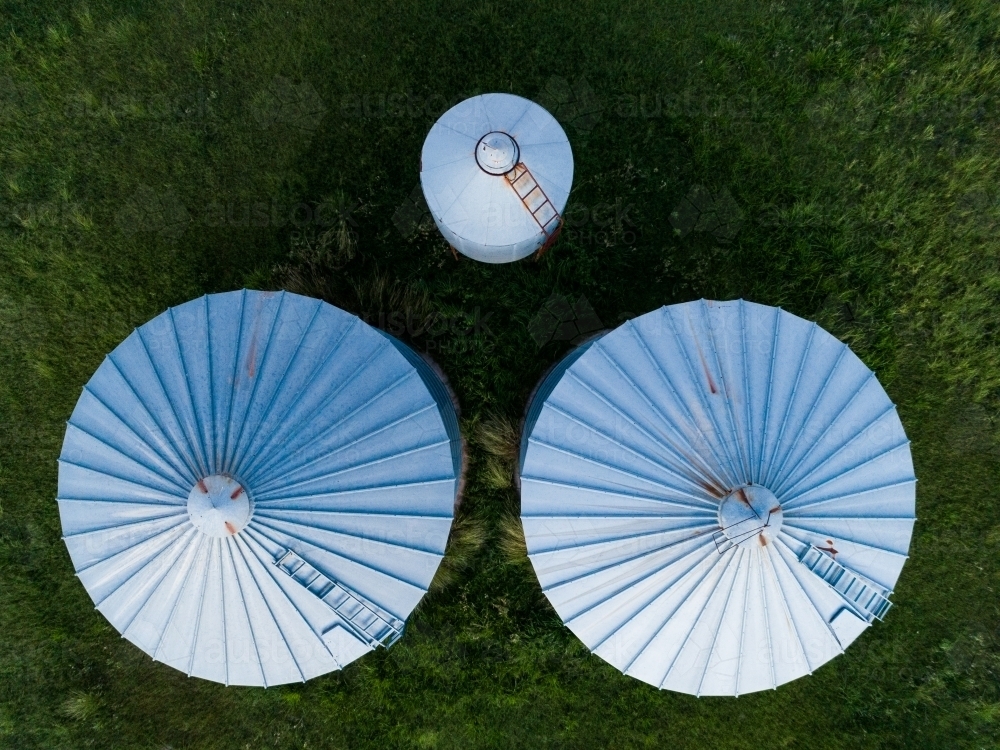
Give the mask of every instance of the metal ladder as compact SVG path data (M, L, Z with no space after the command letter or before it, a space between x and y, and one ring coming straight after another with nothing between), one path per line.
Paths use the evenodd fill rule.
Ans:
M892 604L887 597L888 593L866 582L815 546L810 544L799 557L800 562L838 592L847 602L870 622L874 619L882 620Z
M512 187L522 203L538 224L546 238L545 242L538 252L539 257L555 240L562 226L561 218L546 194L523 162L518 162L511 171L505 174L505 178Z
M338 614L360 638L373 648L390 646L401 637L405 623L342 584L327 577L292 550L286 550L273 560L276 566L319 598Z

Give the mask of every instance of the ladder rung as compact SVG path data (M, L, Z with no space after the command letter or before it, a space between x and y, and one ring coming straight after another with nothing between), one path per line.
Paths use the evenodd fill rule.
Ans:
M546 201L538 210L534 212L536 218L543 227L558 216L554 208L549 201Z
M528 195L530 193L538 188L537 183L529 173L525 173L525 175L517 179L513 185L517 194L520 198L525 199Z
M537 186L525 196L523 200L530 212L534 214L539 209L548 201L543 192L537 187Z

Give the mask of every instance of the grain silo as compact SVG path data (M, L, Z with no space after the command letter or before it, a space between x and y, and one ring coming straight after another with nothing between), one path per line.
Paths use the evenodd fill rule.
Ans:
M488 263L509 263L545 249L554 241L562 225L562 214L572 186L573 156L566 134L555 119L542 107L524 98L509 94L493 93L470 98L449 109L432 127L422 148L420 177L423 192L434 221L451 246L471 258Z
M338 669L374 648L391 645L402 633L406 619L423 596L441 560L451 524L463 463L456 414L443 384L417 355L399 342L326 303L293 294L244 291L210 295L170 309L136 330L106 358L84 389L67 427L59 465L59 506L65 540L76 571L101 613L127 638L155 659L192 675L227 684L266 686L304 680Z
M744 302L702 301L659 308L577 348L546 376L526 414L520 457L522 520L530 558L545 594L565 623L591 650L623 672L660 688L698 695L736 695L772 688L809 673L838 654L890 608L889 598L906 559L915 515L915 480L909 445L894 407L873 373L845 345L817 326L780 309Z

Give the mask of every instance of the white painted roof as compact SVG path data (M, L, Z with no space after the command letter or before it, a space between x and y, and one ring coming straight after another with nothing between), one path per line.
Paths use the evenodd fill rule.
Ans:
M207 296L170 309L135 331L108 356L85 387L68 425L60 459L58 499L64 537L78 576L99 609L123 635L153 657L188 674L228 684L265 686L305 680L341 667L378 646L392 644L426 590L442 558L453 515L461 458L457 419L447 394L428 366L402 344L328 304L293 294L245 291Z
M590 649L623 672L661 688L699 695L737 695L774 687L811 672L836 655L889 608L888 598L905 562L914 521L915 481L908 442L894 407L872 372L842 343L819 327L779 309L746 302L701 301L662 308L640 317L574 351L545 379L528 411L521 453L522 517L530 558L545 593L566 624Z
M568 139L557 121L540 106L514 94L492 93L469 98L448 110L432 127L424 143L421 158L421 182L425 198L438 228L452 246L469 257L488 263L506 263L525 257L542 247L557 231L572 186L573 158ZM520 166L527 169L527 176L513 170Z

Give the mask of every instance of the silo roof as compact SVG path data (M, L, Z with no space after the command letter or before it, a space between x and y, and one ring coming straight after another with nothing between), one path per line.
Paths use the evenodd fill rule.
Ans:
M492 93L469 98L448 110L432 127L424 143L421 158L421 185L433 218L446 238L460 251L483 262L508 262L531 254L551 238L559 228L572 183L573 158L568 139L555 118L539 105L512 94Z
M58 500L64 535L77 575L101 612L127 638L151 656L190 675L229 684L266 686L304 680L339 668L380 645L388 645L401 635L405 620L426 591L442 558L452 519L461 464L457 419L445 392L432 393L433 373L401 344L333 306L295 294L244 291L207 296L170 309L136 330L106 358L86 386L70 419L60 457Z
M873 620L882 618L907 555L915 516L915 480L908 442L895 408L875 376L847 346L816 325L779 309L746 302L701 301L665 307L640 317L577 350L548 376L527 414L521 453L522 520L530 558L546 595L569 628L595 653L627 674L661 688L699 695L737 695L774 687L811 672L846 648Z

